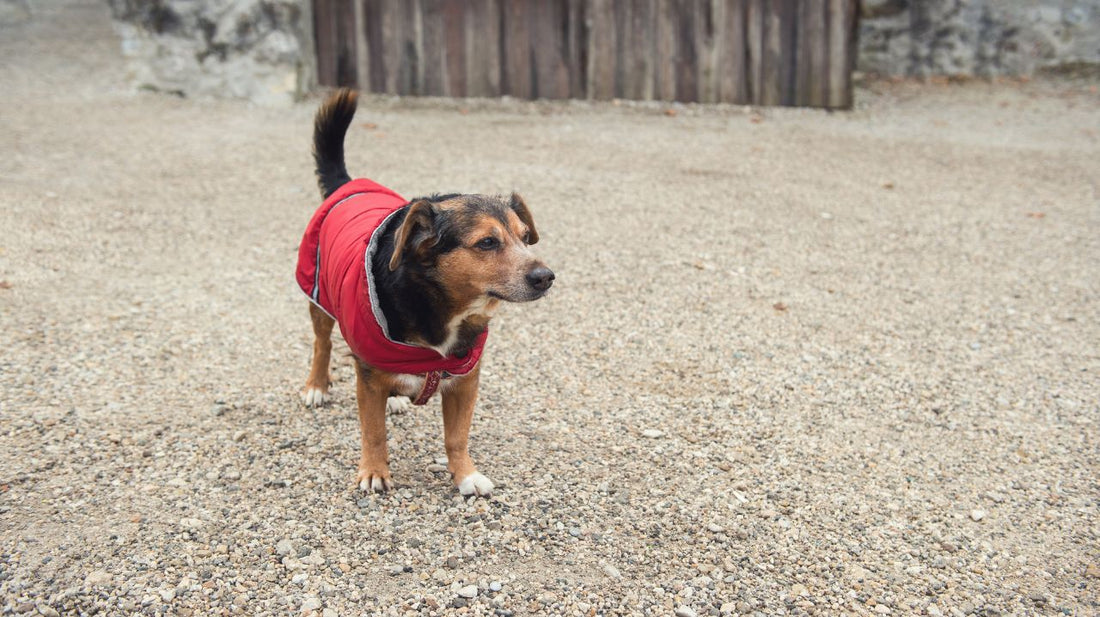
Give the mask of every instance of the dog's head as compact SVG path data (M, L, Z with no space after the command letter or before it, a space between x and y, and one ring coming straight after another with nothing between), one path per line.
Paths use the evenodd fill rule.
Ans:
M530 210L520 196L514 193L508 198L480 195L448 195L416 200L410 204L405 218L395 235L393 253L389 266L392 271L407 263L423 268L445 291L459 310L481 303L497 300L524 302L541 298L552 284L556 275L529 249L539 238Z

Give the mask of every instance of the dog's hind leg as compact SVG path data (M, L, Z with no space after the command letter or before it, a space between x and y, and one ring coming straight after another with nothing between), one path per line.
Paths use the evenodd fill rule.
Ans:
M309 306L311 319L315 336L310 374L302 391L302 400L306 406L318 406L326 402L330 382L331 334L336 321L313 303Z

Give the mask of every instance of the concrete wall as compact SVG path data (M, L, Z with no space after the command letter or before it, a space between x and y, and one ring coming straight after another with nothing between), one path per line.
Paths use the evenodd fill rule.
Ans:
M309 3L302 0L108 0L135 85L190 96L242 98L265 104L279 104L293 100L312 86L312 31Z
M1029 75L1045 70L1100 70L1100 0L863 0L858 70L880 75L921 76L938 75L965 76Z

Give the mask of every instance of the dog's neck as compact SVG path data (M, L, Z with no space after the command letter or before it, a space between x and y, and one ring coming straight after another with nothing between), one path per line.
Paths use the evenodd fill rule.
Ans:
M373 255L371 266L376 297L386 322L389 337L395 341L430 348L445 356L465 357L474 346L478 337L486 328L499 301L487 297L458 307L442 285L431 277L427 269L416 264L401 264L396 270L390 270L389 263L393 253L393 235L386 229L379 229L383 234L378 249ZM393 221L393 225L399 225L400 221Z

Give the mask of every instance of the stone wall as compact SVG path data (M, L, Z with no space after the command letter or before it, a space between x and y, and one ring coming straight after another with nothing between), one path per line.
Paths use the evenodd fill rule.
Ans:
M935 75L988 77L1002 75L1028 75L1047 70L1084 70L1094 73L1100 70L1100 0L863 0L858 69L868 73L893 76L924 76Z
M313 85L312 29L309 3L303 0L108 0L133 80L137 86L189 96L242 98L265 104L281 104L298 98Z

